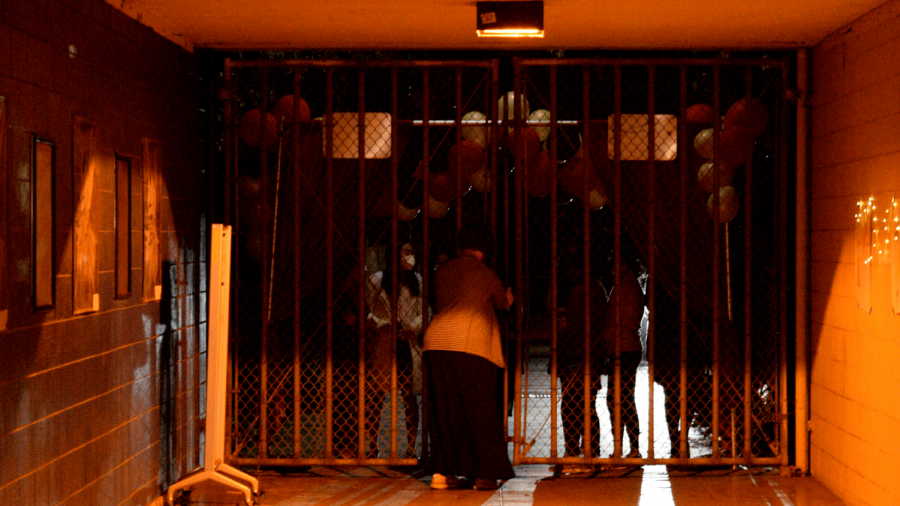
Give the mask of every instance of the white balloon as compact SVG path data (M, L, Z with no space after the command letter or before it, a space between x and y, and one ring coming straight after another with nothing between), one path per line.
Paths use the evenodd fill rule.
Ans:
M529 124L538 134L541 142L544 142L548 137L550 133L550 128L549 124L551 117L550 112L545 109L540 109L531 113L528 118L529 122L539 122L542 124L540 125Z
M590 190L589 195L589 208L592 210L598 210L605 206L609 201L608 197L604 192L600 190L595 188Z
M735 188L731 186L724 186L719 189L719 208L717 213L714 204L715 193L710 195L707 202L707 211L711 218L715 220L718 215L718 223L726 223L734 219L738 212L740 207L740 202Z
M445 216L449 210L450 204L438 201L433 198L429 195L427 201L426 213L429 218L441 218Z
M693 143L694 148L697 154L702 157L708 159L713 159L714 143L714 135L712 127L701 131L695 136Z
M487 119L485 115L478 111L471 111L464 114L462 117L461 136L465 139L475 143L484 148L489 141L489 130L487 127Z
M708 160L701 165L697 175L699 187L708 192L713 192L716 186L716 181L714 181L714 165L712 161ZM719 163L718 186L722 187L730 184L735 172L734 166L722 163Z
M490 174L487 168L485 167L476 172L470 179L471 185L478 191L482 193L490 192L491 188L491 181Z
M412 209L406 207L402 204L396 201L395 206L395 215L397 216L398 220L406 222L415 219L418 215L420 211L417 207Z

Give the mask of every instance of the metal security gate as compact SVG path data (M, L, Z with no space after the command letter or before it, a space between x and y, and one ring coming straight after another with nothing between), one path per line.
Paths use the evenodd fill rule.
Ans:
M515 463L653 463L783 465L787 464L785 358L786 83L786 63L774 60L514 60L512 76L501 75L499 61L405 61L372 59L363 62L295 60L225 61L224 221L235 229L227 460L234 465L413 464L428 456L421 364L421 330L427 326L433 269L453 252L456 229L472 219L489 223L499 239L493 267L517 293L515 308L504 320L508 347L507 396L510 454ZM639 352L627 352L623 337L632 330L613 294L633 280L643 320ZM630 391L637 392L636 408L629 408Z

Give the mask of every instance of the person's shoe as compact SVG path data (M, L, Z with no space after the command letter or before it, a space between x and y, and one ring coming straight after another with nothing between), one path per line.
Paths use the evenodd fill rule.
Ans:
M440 490L454 489L459 488L460 484L459 480L454 476L446 476L439 473L433 473L432 480L430 487L431 489Z
M489 479L476 478L475 483L473 487L474 490L485 491L491 491L496 490L500 488L500 484L497 480Z
M624 457L627 458L641 458L641 456L640 452L638 448L632 448L630 452Z

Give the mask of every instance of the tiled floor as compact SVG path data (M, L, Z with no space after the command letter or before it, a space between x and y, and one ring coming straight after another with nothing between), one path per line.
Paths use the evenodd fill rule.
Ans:
M305 472L291 473L264 472L256 473L263 493L262 504L269 506L302 506L409 505L413 506L476 505L533 506L548 505L672 506L706 505L835 506L844 504L812 477L782 477L773 469L685 471L667 471L665 466L647 466L642 469L619 470L577 475L554 475L547 466L517 466L517 477L504 483L501 489L493 492L466 490L430 490L430 476L422 470L368 467L348 468L314 467ZM241 497L216 491L206 485L200 485L191 495L189 504L242 504Z

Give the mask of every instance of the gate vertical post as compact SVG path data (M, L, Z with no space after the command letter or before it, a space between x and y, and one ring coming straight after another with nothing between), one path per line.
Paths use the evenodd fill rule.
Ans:
M326 184L326 232L325 239L327 276L326 281L326 290L332 286L332 294L328 300L328 307L332 308L328 320L333 330L333 299L334 249L334 234L333 229L334 223L334 204L333 157L333 115L332 111L333 97L333 70L329 67L326 71L326 97L324 121L324 134L325 138L324 145ZM359 334L358 338L359 342L363 343L363 325L357 325ZM333 332L329 332L327 345L330 350L333 345ZM362 323L362 309L358 308L357 321ZM363 442L358 440L358 450L361 454L363 447Z
M744 361L744 392L743 441L744 445L742 453L744 458L751 459L753 446L752 439L752 401L753 397L752 380L752 267L753 260L752 249L752 196L753 166L752 157L745 165L744 242L745 249L744 270ZM752 98L752 90L753 76L752 67L747 66L746 75L746 96L748 100ZM736 451L736 434L732 434L732 446Z
M558 250L557 234L558 232L557 197L558 164L555 162L557 158L558 141L557 132L557 106L557 64L549 66L550 102L550 128L549 139L550 143L551 175L550 206L551 274L551 372L551 429L551 454L552 458L558 458L558 449L557 445L558 435L557 421L558 417L557 407L558 367L557 359L558 329Z
M680 394L679 409L680 427L685 428L688 424L687 401L687 362L688 358L687 345L687 251L688 237L687 230L688 214L687 210L688 188L688 153L691 148L686 122L687 96L687 69L683 64L680 69L681 93L680 103L682 120L679 125L680 131L679 137L681 158L680 197L680 263L679 330L680 355L679 364L679 390ZM682 457L688 456L687 431L683 430L679 433L678 443L678 455ZM669 436L670 444L674 443Z
M613 337L615 341L613 358L614 366L612 379L607 375L607 400L609 395L609 389L613 388L614 397L612 418L613 422L613 441L614 445L613 457L622 457L621 385L621 366L620 355L621 351L619 340L621 336L620 328L621 318L620 304L618 302L615 306L615 312L612 316L615 320L615 332ZM617 169L614 176L614 190L613 200L614 220L613 229L614 253L613 264L615 266L613 291L620 291L620 285L621 279L618 267L621 260L621 197L621 174ZM617 133L620 128L618 124L613 127ZM611 315L606 314L607 319Z
M721 320L720 295L720 261L719 257L721 249L719 228L720 224L720 193L717 187L713 194L713 209L716 210L712 219L713 225L713 343L712 370L712 425L711 430L712 452L713 458L720 458L720 386L720 324ZM717 64L714 68L714 126L713 130L714 138L713 167L720 163L720 150L721 108L720 102L721 88L721 66Z
M459 230L462 226L462 218L463 214L462 203L462 150L460 145L462 140L461 124L462 120L462 67L456 67L455 72L455 129L456 160L451 161L451 168L456 163L456 172L455 176L456 182L456 195L458 196L456 200L456 229Z
M496 232L499 220L499 195L498 191L499 180L498 173L499 167L498 138L500 130L498 119L498 105L496 98L499 94L499 60L494 60L492 70L491 94L488 100L489 111L488 115L490 122L489 133L490 131L490 152L491 156L490 161L490 189L491 193L490 220L492 230Z
M293 199L293 233L294 253L293 278L294 293L293 310L293 423L293 458L300 458L301 450L301 392L300 383L302 379L301 373L300 288L301 228L300 197L301 193L300 176L300 67L293 67L292 157ZM325 454L330 457L332 449L331 425L333 405L332 400L332 355L331 351L333 322L332 294L330 278L333 269L329 264L326 268L327 277L326 288L326 353L325 406Z
M225 126L224 147L223 152L225 172L224 177L224 204L223 221L225 225L233 225L232 205L233 197L232 190L235 178L232 173L234 157L233 148L235 142L234 127L234 107L231 68L231 59L226 59L224 69L224 89L220 97L223 101L223 121Z
M654 272L656 267L655 245L657 202L656 165L655 164L656 150L655 127L655 88L656 74L654 65L648 65L648 112L647 129L648 192L648 196L650 201L648 242L650 246L648 249L649 253L648 266L650 272ZM619 351L617 346L616 355L617 399L619 392L618 379L620 375L619 368ZM621 449L622 427L617 425L619 432L616 442L618 446L617 451ZM618 267L619 257L616 257L616 284L620 282ZM650 395L651 403L649 408L652 412L653 383L650 383Z
M809 226L808 138L807 79L807 64L808 50L800 50L797 54L797 82L799 94L797 109L797 134L796 215L798 221L795 234L796 246L796 270L795 279L797 296L795 313L796 322L795 393L796 464L799 471L807 473L809 464L808 402L809 318ZM788 326L786 310L788 258L787 244L788 216L788 176L787 171L788 148L786 140L781 140L779 147L779 209L777 223L782 224L778 232L783 239L779 242L779 295L781 314L779 319L780 353L779 395L781 400L781 454L783 466L789 463L789 427L788 416L789 408L787 366L788 354L787 338ZM788 121L787 90L789 79L789 70L786 64L782 66L781 89L779 96L779 133L787 132Z
M399 308L398 295L399 287L397 279L399 271L398 244L398 219L397 214L394 210L397 202L398 192L398 176L399 156L395 152L395 146L398 146L398 105L397 82L397 67L392 65L390 69L391 81L390 87L391 103L391 138L392 154L390 163L391 179L391 205L390 209L391 231L391 260L392 264L391 273L393 278L391 282L392 292L391 296L392 320L392 346L394 350L392 354L393 360L392 374L391 435L391 459L397 459L397 424L398 418L397 395L397 358L396 347L398 342L397 337L397 318L399 318ZM427 315L427 305L422 314ZM427 300L423 298L423 304L428 304Z
M236 176L236 168L234 150L237 143L235 140L234 109L231 59L226 58L224 66L224 106L223 119L225 126L224 162L225 172L225 204L223 220L225 226L232 225L235 232L237 232L237 226L233 211L233 195L232 190ZM236 418L234 409L236 402L235 386L237 382L233 375L237 370L238 355L236 351L236 338L229 342L231 358L228 362L226 407L225 440L225 458L231 457L232 451L232 423ZM229 327L229 335L237 336L237 313L234 309L237 301L237 290L233 290L230 303L229 312L231 316ZM236 272L237 247L233 249L232 270ZM238 282L236 275L233 284L236 288Z
M360 305L365 299L365 288L367 282L365 268L366 251L365 228L365 189L366 185L365 134L365 72L364 68L358 68L358 84L357 139L357 160L358 164L357 191L357 266L359 287ZM377 433L374 441L368 442L368 436L365 388L366 379L365 370L365 333L364 337L360 341L360 360L363 365L361 369L361 407L360 411L363 443L362 448L367 451L370 442L377 458L378 451ZM365 326L365 314L361 314L360 326ZM362 308L360 312L364 313L366 309ZM383 397L375 401L382 402Z
M268 96L267 67L263 66L259 68L260 78L260 99L259 106L261 122L260 127L260 162L262 205L262 225L261 254L262 264L260 309L261 331L261 349L260 370L259 443L258 456L263 459L267 458L268 404L268 356L269 292L269 250L266 246L268 242L269 203L268 198L268 170L267 165L268 151L266 131L267 123L267 100Z
M514 61L514 80L513 127L515 133L512 140L515 145L513 150L514 154L516 174L514 182L515 216L515 289L516 293L514 305L515 311L515 326L517 339L516 356L516 391L522 391L523 355L524 344L522 337L523 281L522 264L523 260L522 221L523 210L522 163L524 147L524 141L520 133L522 128L522 105L524 99L521 88L521 62L517 57ZM524 438L515 437L513 456L522 456ZM521 423L522 437L527 427L524 408L516 423ZM506 99L503 116L508 117L510 105ZM517 402L527 402L527 398L517 394ZM507 190L506 199L510 198ZM517 429L516 436L521 433ZM509 222L507 217L507 231ZM509 96L504 94L505 99Z
M582 191L581 195L583 254L583 272L582 281L584 288L584 340L585 366L583 372L583 405L584 431L583 442L585 459L600 457L593 454L593 439L598 438L599 434L591 434L591 414L595 411L593 406L594 400L591 395L592 379L592 352L591 305L591 233L589 207L590 197L589 178L593 167L590 137L590 67L582 64L582 144Z
M430 71L428 67L423 67L422 73L423 85L423 151L422 155L423 203L423 244L430 244L429 214L427 210L430 188L430 168L429 164L430 142ZM423 255L423 269L426 273L423 288L423 304L427 300L430 288L427 274L430 270L428 264L428 255ZM428 427L430 414L427 409L428 402L423 402L423 426ZM427 455L429 446L427 437L423 437L423 455ZM423 388L427 388L426 384L423 380ZM423 395L427 395L427 390L423 390ZM423 362L423 368L428 365Z

